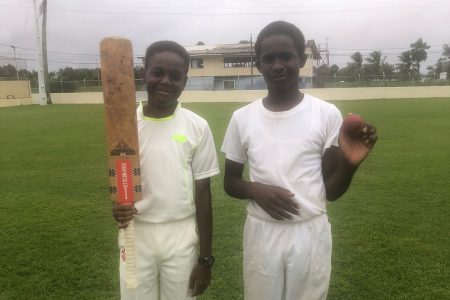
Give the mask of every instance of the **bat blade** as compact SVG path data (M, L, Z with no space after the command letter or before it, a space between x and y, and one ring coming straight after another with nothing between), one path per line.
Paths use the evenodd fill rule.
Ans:
M101 68L104 102L107 152L110 191L111 199L118 204L131 204L142 199L142 191L140 175L139 149L136 114L136 97L135 92L133 54L131 42L123 38L104 38L100 44ZM127 287L131 289L137 287L137 280L134 232L134 224L132 220L124 231L126 273Z

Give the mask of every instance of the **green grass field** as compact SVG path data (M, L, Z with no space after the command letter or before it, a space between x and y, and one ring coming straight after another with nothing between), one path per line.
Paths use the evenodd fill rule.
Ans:
M118 259L116 241L117 230L111 215L105 167L103 113L101 105L52 105L44 107L29 106L0 108L0 299L118 299ZM350 189L344 197L328 205L333 234L333 267L329 299L450 299L450 224L449 220L450 202L450 99L340 101L335 103L343 113L352 112L361 114L379 129L379 141L372 154L359 170ZM242 266L242 229L245 216L245 202L229 198L222 189L222 175L213 179L214 239L214 253L217 259L212 282L207 292L199 299L243 299ZM229 119L233 110L244 104L186 104L185 106L205 117L209 122L219 149ZM223 154L218 157L223 167Z

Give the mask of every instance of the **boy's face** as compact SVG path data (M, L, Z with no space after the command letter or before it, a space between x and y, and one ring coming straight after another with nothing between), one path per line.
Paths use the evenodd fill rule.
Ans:
M176 103L185 86L187 79L187 70L183 59L176 53L168 51L162 51L154 54L151 58L145 74L145 81L147 88L148 98L151 102L160 107L167 107Z
M269 36L263 39L261 45L261 53L257 62L257 68L263 75L269 90L285 90L291 88L298 89L299 69L304 66L306 59L305 55L300 56L292 38L286 35L280 34Z

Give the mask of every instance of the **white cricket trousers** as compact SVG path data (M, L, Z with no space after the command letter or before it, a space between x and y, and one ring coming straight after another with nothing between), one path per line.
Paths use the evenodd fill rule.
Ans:
M126 284L126 265L122 258L124 249L123 234L122 229L119 233L120 263L120 287L122 300L176 300L195 299L195 297L188 296L189 277L196 261L196 247L198 240L195 217L191 217L186 219L170 222L162 223L145 223L135 221L135 243L138 287L134 289L127 289Z
M307 300L326 299L329 285L331 269L331 229L326 213L307 221L296 223L267 222L248 215L245 223L243 244L244 250L243 264L245 300Z

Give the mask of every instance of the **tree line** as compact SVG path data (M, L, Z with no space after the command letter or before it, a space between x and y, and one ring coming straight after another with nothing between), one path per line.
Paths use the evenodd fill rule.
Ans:
M324 65L314 68L314 86L319 87L324 86L326 81L332 81L329 79L343 79L347 82L362 82L386 80L419 81L422 77L420 71L421 63L427 59L427 50L431 48L422 38L410 44L410 49L403 52L398 56L399 63L395 64L391 64L386 61L387 56L383 55L382 51L373 51L365 58L359 51L354 53L350 57L351 61L347 63L346 67L340 68L335 64L330 66ZM49 72L50 86L51 92L70 92L86 90L101 90L100 85L101 76L99 68L79 68L65 67L53 72ZM441 56L435 64L427 67L428 75L438 75L442 72L447 72L447 78L450 78L450 48L448 44L444 44ZM9 64L0 67L0 80L15 80L17 76L15 65ZM37 72L23 69L19 69L18 74L20 79L26 79L30 80L32 88L37 88L38 82ZM134 74L136 79L142 79L144 75L144 69L141 65L134 68Z
M101 73L99 68L89 69L91 68L80 68L64 67L66 68L61 68L57 71L49 72L50 86L51 92L73 92L85 89L86 90L100 90ZM17 80L17 75L15 65L9 64L8 65L0 66L0 80ZM38 75L37 71L28 71L24 69L19 69L19 76L20 80L26 79L30 81L32 88L37 88L38 84ZM136 79L142 79L144 75L144 68L141 66L135 66L134 71L134 75Z
M340 69L337 65L328 66L324 65L320 66L314 70L316 77L326 77L345 77L345 80L354 82L372 80L390 80L394 78L405 81L412 80L419 81L422 77L420 71L421 63L427 59L427 51L430 47L421 37L415 42L410 44L410 49L403 52L398 56L399 63L395 64L390 64L384 60L388 57L383 55L382 51L373 51L365 58L359 51L354 53L350 56L351 60L346 67ZM427 67L428 75L440 74L442 72L447 72L448 77L450 73L450 48L446 43L442 50L442 54L436 64Z

